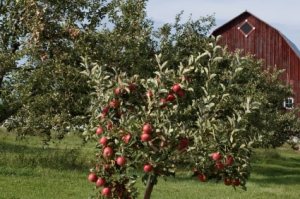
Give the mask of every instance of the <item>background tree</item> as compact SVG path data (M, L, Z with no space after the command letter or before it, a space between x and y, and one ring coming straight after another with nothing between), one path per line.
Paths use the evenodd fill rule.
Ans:
M236 65L242 65L242 67L236 70L244 69L239 74L239 76L234 79L236 87L231 87L229 93L234 96L231 100L224 104L223 111L224 113L243 102L238 100L240 100L240 96L252 96L252 99L261 103L259 110L253 111L249 114L247 131L252 135L256 134L253 141L256 147L276 147L280 146L288 140L290 136L294 135L295 133L299 132L299 120L296 114L297 109L293 111L288 111L283 108L283 101L288 97L293 95L291 88L287 85L282 84L280 77L282 71L273 68L265 71L261 71L261 62L254 59L252 56L248 55L249 56L238 59ZM227 78L233 74L229 73L227 75L222 77L221 81L225 86L229 82ZM220 64L226 67L226 63L230 60L224 59ZM218 70L225 70L221 66ZM234 53L232 56L236 56Z
M77 45L84 36L83 32L87 30L95 30L100 23L105 14L106 6L105 1L62 1L21 1L1 1L1 14L0 18L1 32L1 80L1 97L2 106L1 117L1 123L6 121L10 128L18 128L18 132L25 134L36 134L49 135L51 129L55 129L59 131L64 130L73 124L82 125L86 121L85 117L86 113L85 107L89 101L87 94L90 89L86 83L87 79L79 73L82 69L80 65L80 54L84 46Z
M152 22L146 19L145 12L146 1L120 1L116 0L106 1L100 1L84 0L75 2L71 1L21 1L1 1L1 14L0 19L1 31L1 60L0 81L1 96L0 107L1 111L0 122L6 122L10 129L16 129L23 134L32 134L49 135L51 129L55 130L61 138L67 129L81 127L86 124L89 117L86 111L89 103L89 94L91 89L87 83L87 78L80 73L82 69L80 56L85 55L104 64L108 62L111 67L116 66L129 73L136 71L147 73L153 64L154 50L154 43L151 39L152 29ZM146 71L145 66L149 67Z

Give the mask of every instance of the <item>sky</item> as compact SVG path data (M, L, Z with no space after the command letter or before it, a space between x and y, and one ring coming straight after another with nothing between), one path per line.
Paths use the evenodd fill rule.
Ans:
M196 19L202 16L210 15L214 14L216 19L216 25L213 29L217 28L240 14L246 10L253 14L278 30L286 36L300 49L300 0L149 0L147 8L147 16L154 21L155 25L159 25L166 23L174 22L175 15L184 10L183 18L188 18L192 13L192 18Z

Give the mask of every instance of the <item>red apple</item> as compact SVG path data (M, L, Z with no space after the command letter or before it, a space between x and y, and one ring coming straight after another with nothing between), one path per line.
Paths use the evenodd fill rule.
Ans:
M233 164L234 160L234 159L231 155L227 155L225 162L225 163L227 166L231 166Z
M100 187L103 186L106 182L106 180L105 179L100 177L100 179L99 177L97 181L96 182L96 187Z
M168 101L166 100L168 99L162 98L161 97L160 102L161 106L164 107L165 107Z
M232 184L232 180L229 178L225 178L224 180L224 184L227 186L231 185Z
M152 171L153 169L152 165L148 164L144 165L144 169L143 167L144 172L148 173Z
M101 117L103 118L107 115L109 111L109 107L107 106L105 107L104 107L101 113Z
M103 151L103 156L106 157L111 157L113 154L113 149L110 147L105 147Z
M181 90L177 92L177 94L179 97L183 97L185 95L185 91L183 90Z
M108 113L109 111L109 107L107 106L103 108L102 113Z
M141 134L141 141L143 142L147 142L151 140L151 136L148 134L145 133Z
M130 91L131 92L135 91L137 86L136 84L132 83L130 83L128 87Z
M102 190L102 195L106 197L109 197L111 193L111 189L108 187L104 187Z
M110 107L115 109L119 107L120 103L117 99L113 99L113 100L109 102L109 105Z
M116 159L116 164L120 166L124 166L126 163L126 158L123 156L121 156Z
M221 159L222 157L220 153L218 152L216 152L212 154L211 157L212 159L216 161Z
M189 144L189 140L186 138L181 138L179 141L178 150L183 151L181 150L185 150L188 146Z
M181 86L178 84L174 84L171 89L172 89L173 92L177 93L181 90Z
M105 137L103 137L99 139L99 144L104 145L102 146L106 146L108 141L109 140Z
M151 124L147 123L143 125L143 129L142 129L144 134L151 134L152 132L152 128Z
M91 182L96 182L98 178L96 174L94 173L90 173L88 176L88 180Z
M223 170L224 168L224 164L222 162L218 161L217 161L215 165L215 168L218 170Z
M103 133L104 131L102 127L98 127L96 130L96 135L99 135Z
M122 136L122 141L123 139L124 143L128 144L131 138L131 134L128 133L128 134Z
M122 93L122 89L119 87L117 87L116 89L115 87L114 94L118 96L119 95Z
M204 174L200 174L199 173L198 178L201 182L205 182L207 179L207 178Z
M168 94L167 98L165 99L170 102L171 102L175 100L176 99L174 95L175 94Z
M237 186L241 185L240 184L240 180L238 179L233 179L232 181L232 185Z
M109 164L105 164L103 167L105 171L108 171L110 169L110 165Z

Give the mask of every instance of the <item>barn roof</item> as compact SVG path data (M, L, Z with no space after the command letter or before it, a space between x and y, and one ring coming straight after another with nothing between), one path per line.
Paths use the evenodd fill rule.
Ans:
M229 25L234 21L239 18L248 15L250 15L269 26L279 33L289 45L298 57L300 60L300 51L298 47L282 33L277 29L272 26L266 22L262 20L258 17L254 15L248 11L247 10L245 11L239 15L235 17L229 21L217 28L212 32L212 35L215 35L225 27Z

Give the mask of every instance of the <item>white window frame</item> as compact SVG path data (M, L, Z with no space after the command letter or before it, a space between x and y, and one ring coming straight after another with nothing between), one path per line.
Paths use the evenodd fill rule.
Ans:
M246 19L241 25L240 23L240 25L237 29L247 38L256 28ZM242 31L241 28L245 23L248 23L252 28L252 30L247 34Z
M285 99L283 103L283 106L284 108L289 110L294 108L294 98L293 97L289 97ZM291 107L287 105L291 103L287 102L288 101L290 100L291 102L292 107L291 105Z

